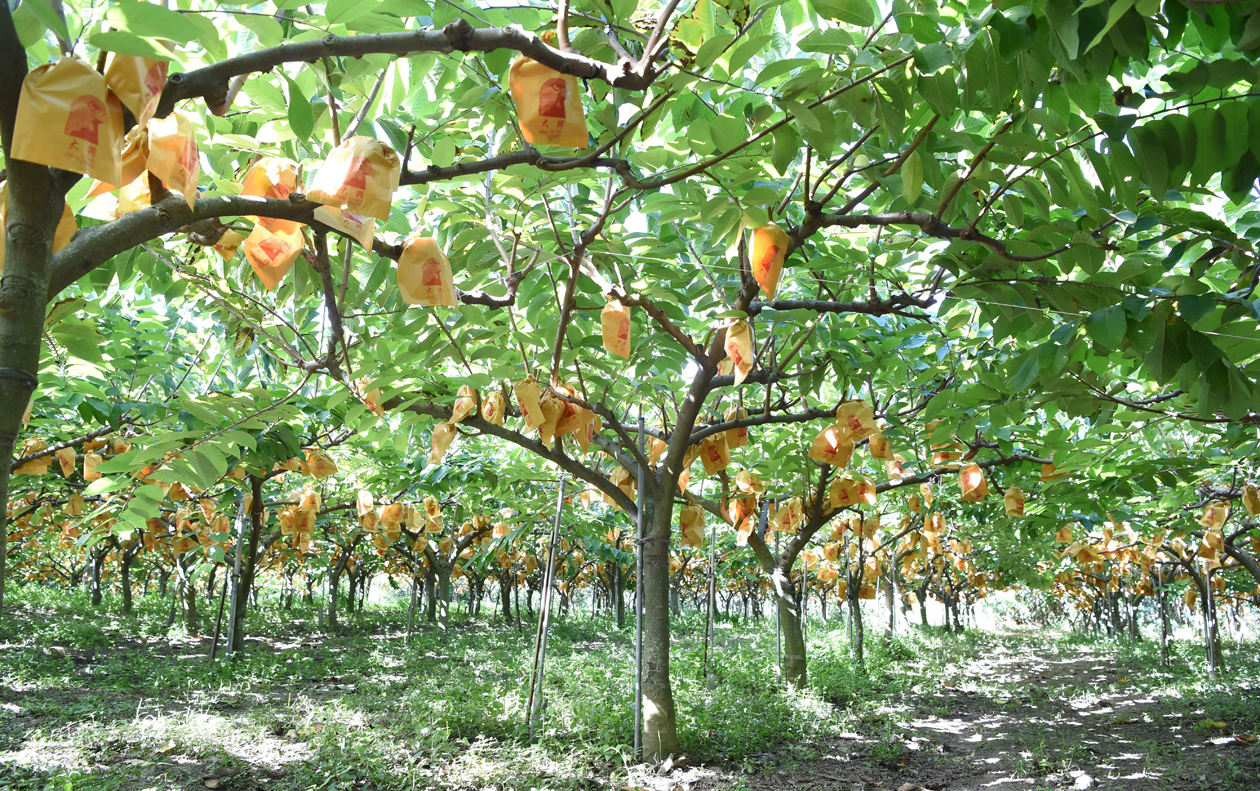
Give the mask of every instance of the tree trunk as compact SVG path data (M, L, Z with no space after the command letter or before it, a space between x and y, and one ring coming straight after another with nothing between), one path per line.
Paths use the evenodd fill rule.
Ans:
M669 589L670 585L669 544L672 527L672 497L660 502L646 492L643 518L648 540L642 545L643 579L636 582L637 594L642 596L643 607L642 744L643 756L663 759L677 751L676 719L670 677Z
M197 592L192 577L191 571L186 562L181 559L184 565L183 608L184 625L187 632L191 635L199 635L199 614L197 608Z
M850 657L855 667L860 669L864 668L864 627L859 596L860 589L850 584L848 594L850 625Z
M424 583L426 606L426 620L430 623L436 623L437 619L437 613L435 583L435 573L430 566L425 572Z
M781 569L777 569L771 584L775 587L775 599L782 629L785 678L798 690L805 688L807 679L807 658L802 623L794 589L786 573Z
M510 571L505 571L500 573L498 578L501 602L502 617L505 623L511 623L512 619L512 601L511 594L513 586L509 584L509 580L515 581Z
M451 570L449 566L444 567L445 563L437 567L437 578L439 618L439 624L444 631L448 629L450 624L451 584Z
M120 556L120 575L122 602L121 612L125 615L130 615L133 611L131 571L135 556L130 550L124 549Z
M7 523L9 479L13 452L25 409L36 387L47 302L53 238L64 204L64 191L56 187L49 167L11 158L10 154L18 98L27 68L27 55L10 16L11 6L5 3L0 11L0 117L0 143L5 154L8 200L5 236L5 264L0 284L0 370L5 374L0 377L0 618L3 614L8 530Z
M237 550L241 552L240 574L235 595L235 611L233 620L234 632L229 638L232 652L244 651L245 646L245 628L249 594L254 585L256 560L258 553L258 544L261 539L263 512L263 488L264 478L250 474L252 501L249 517L249 534L244 546Z
M625 622L625 614L624 585L623 574L620 562L614 559L613 564L613 591L616 616L616 624L618 629L624 628Z
M103 597L102 584L102 573L105 555L106 542L99 542L91 549L91 565L90 586L91 604L98 607L102 602Z

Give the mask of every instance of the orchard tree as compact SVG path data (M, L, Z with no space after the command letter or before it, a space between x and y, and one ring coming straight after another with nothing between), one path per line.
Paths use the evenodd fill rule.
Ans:
M136 467L202 454L220 477L283 405L333 415L365 443L442 460L441 446L504 447L583 482L643 525L645 753L664 756L678 744L669 670L670 551L680 501L689 496L724 510L713 478L732 464L759 470L771 495L799 496L806 525L779 558L766 558L762 527L748 541L764 569L785 580L806 542L841 508L830 491L842 465L811 466L805 450L843 407L863 398L906 467L878 484L885 493L958 478L957 462L974 463L982 475L1049 463L1077 478L1092 471L1099 444L1154 418L1200 423L1239 443L1256 428L1257 273L1250 194L1257 176L1256 1L1221 4L1120 0L1013 3L834 0L559 3L555 9L464 6L454 0L223 8L191 0L171 8L131 0L94 5L29 0L0 7L0 117L7 191L5 267L0 287L0 444L9 460L30 403L36 430L64 392L92 387L79 436L138 416L154 399L115 379L134 335L166 328L173 299L223 334L212 346L243 392L234 399L168 393L160 408L190 414L189 436L136 439ZM164 178L160 146L104 213L82 174L19 158L45 130L20 126L22 99L58 54L99 70L133 56L171 63L150 104L122 109L122 128L181 143L184 182ZM397 190L380 197L371 231L328 215L322 179L357 145L397 167ZM242 264L232 243L260 228L302 244L291 273ZM416 300L410 271L420 250L432 264L442 297ZM563 146L537 145L540 121L564 117ZM138 491L126 475L114 475L95 492ZM933 446L957 445L958 458L932 459ZM56 235L67 204L79 228ZM270 193L249 186L256 172L269 174ZM548 93L521 93L540 72ZM8 463L0 467L0 502L8 497ZM748 428L747 445L719 441Z

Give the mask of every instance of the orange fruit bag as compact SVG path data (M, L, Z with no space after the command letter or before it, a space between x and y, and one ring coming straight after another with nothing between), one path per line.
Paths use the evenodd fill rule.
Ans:
M373 246L375 223L373 218L362 216L349 211L330 206L320 206L314 210L313 215L315 219L335 230L349 236L359 242L364 249L371 250Z
M252 165L241 182L241 196L277 199L287 199L291 192L301 192L302 186L298 174L298 164L292 160L278 157L263 157ZM295 221L246 215L247 219L263 225L274 233L282 232L292 235L303 225Z
M452 275L449 261L440 249L435 239L421 236L416 232L407 238L398 265L396 276L399 289L403 299L407 304L429 306L453 306L457 304Z
M328 157L314 179L306 195L310 200L385 221L389 216L393 193L398 187L401 174L401 162L396 152L387 145L366 136L356 136L343 141Z
M509 71L509 86L523 137L530 144L544 144L587 148L589 139L576 76L564 74L520 54L513 62Z
M57 63L41 66L28 73L23 82L16 116L11 157L87 175L107 183L118 184L121 180L121 144L123 137L122 104L108 88L105 79L87 64L72 57L62 57Z
M104 75L105 81L121 102L135 116L137 127L142 129L153 116L165 84L169 68L169 61L141 57L129 56L111 53Z
M274 233L259 223L243 243L246 258L268 291L274 290L295 262L303 247L303 240L299 231L292 234L282 232Z
M733 319L727 327L724 347L727 354L732 361L735 385L741 385L753 367L752 346L752 329L744 319Z
M750 255L750 262L753 276L768 300L773 299L776 292L789 242L787 234L775 224L771 223L761 228L754 229L752 237L752 247Z
M603 345L607 352L629 360L631 350L631 320L629 308L623 305L617 300L609 300L601 312L601 324Z
M148 171L159 178L168 189L182 195L191 208L196 200L200 165L193 121L182 113L174 112L165 119L155 119L150 122L148 130L149 142Z

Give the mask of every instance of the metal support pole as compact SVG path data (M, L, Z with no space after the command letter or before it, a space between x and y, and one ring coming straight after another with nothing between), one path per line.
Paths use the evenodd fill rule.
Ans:
M233 551L234 558L232 574L227 646L224 652L230 657L233 653L233 647L236 628L236 618L238 610L238 599L240 594L241 556L245 541L245 523L244 494L242 494L238 507L238 515L236 521L236 539Z
M710 650L714 643L715 633L714 621L715 617L715 559L716 537L716 521L711 524L710 547L707 592L707 609L704 651L704 679L708 682L709 672Z
M551 591L554 580L558 534L562 516L565 484L565 479L561 477L558 488L557 511L550 538L547 562L544 572L542 594L533 671L531 675L531 685L529 703L529 739L533 741L536 723L540 718L542 706L542 689L545 672L545 661L550 611Z
M635 606L636 614L634 705L634 753L637 759L641 757L642 745L642 676L643 654L643 573L644 511L645 505L644 482L644 471L640 465L637 478L636 538L636 583ZM645 427L641 406L638 421L638 441L641 456L644 448Z

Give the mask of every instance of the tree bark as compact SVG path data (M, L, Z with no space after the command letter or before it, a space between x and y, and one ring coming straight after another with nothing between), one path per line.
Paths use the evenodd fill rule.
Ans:
M8 196L4 270L0 283L0 618L3 618L8 528L7 521L10 468L23 414L36 387L50 273L54 230L62 214L64 190L58 188L48 167L10 158L18 100L27 70L27 56L15 29L8 4L0 3L0 94L0 141L5 155Z
M672 498L659 503L650 493L645 493L644 521L648 540L643 545L643 579L638 582L639 593L643 598L643 666L642 689L643 735L642 744L644 756L663 759L677 750L676 718L670 678L669 590L670 586L669 544L672 527Z
M252 500L249 518L249 532L247 541L241 551L241 571L235 598L234 633L229 637L232 652L244 651L245 646L245 626L248 607L249 592L253 589L259 541L261 537L263 514L263 488L264 478L250 474L250 483Z
M510 569L500 572L498 579L501 603L501 610L504 623L511 623L512 619L512 597L511 599L512 586L509 581L514 582L514 578Z

